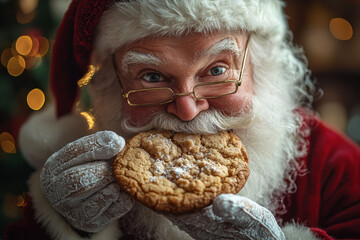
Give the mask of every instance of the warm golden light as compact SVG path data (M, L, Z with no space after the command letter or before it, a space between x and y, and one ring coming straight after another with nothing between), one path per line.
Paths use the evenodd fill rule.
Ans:
M33 43L32 48L28 55L29 56L34 56L38 55L39 47L39 42L37 37L31 36L32 42Z
M16 153L15 141L13 137L10 133L6 132L2 132L0 135L0 143L2 150L6 153Z
M79 87L83 87L89 84L89 83L93 76L96 72L99 69L93 65L89 65L88 67L88 71L80 80L79 79L77 83Z
M23 194L19 194L17 197L17 206L20 207L25 207L27 204L27 200L26 202L25 195Z
M22 36L17 39L15 47L17 52L20 54L25 56L29 54L32 49L33 45L33 42L30 36L25 36L27 35L23 36Z
M10 48L6 48L6 50L5 48L1 54L1 62L4 67L7 67L8 62L13 55L11 50Z
M29 107L34 110L38 110L41 109L45 102L45 96L43 92L39 89L35 88L28 93L27 98L27 102Z
M4 141L8 141L15 142L14 138L13 137L10 133L6 132L2 132L0 135L0 142Z
M87 112L81 112L80 114L85 118L88 124L88 129L90 130L94 128L95 124L95 119L93 115L91 113Z
M37 39L39 43L38 55L43 56L48 52L49 48L49 40L47 38L43 37L38 37Z
M13 57L8 61L7 68L9 74L16 77L17 76L21 75L24 70L26 65L25 61L23 57L18 55L18 56Z
M34 10L35 12L35 10L38 5L39 1L37 0L19 0L19 6L21 10L24 14L29 14L33 12Z
M10 141L1 141L1 146L2 150L6 153L16 153L16 148L14 143Z
M342 18L332 18L330 22L330 31L331 33L336 39L341 40L348 40L352 38L353 34L353 29L350 23L346 20Z

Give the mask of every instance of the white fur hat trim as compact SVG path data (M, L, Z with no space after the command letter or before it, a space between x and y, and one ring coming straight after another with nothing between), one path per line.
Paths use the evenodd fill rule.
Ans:
M95 50L100 58L99 60L103 60L121 46L151 35L171 35L178 36L191 32L197 32L210 33L214 31L232 31L240 30L250 32L256 32L266 36L271 41L277 41L284 37L287 26L282 9L284 3L280 0L137 0L128 2L117 2L104 12L98 25L95 43Z

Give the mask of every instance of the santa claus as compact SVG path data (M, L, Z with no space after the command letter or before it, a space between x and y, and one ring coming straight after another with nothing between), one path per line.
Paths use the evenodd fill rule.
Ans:
M104 0L73 0L59 28L54 46L50 80L56 102L55 106L33 115L22 128L20 138L22 152L31 164L38 169L29 179L29 202L24 211L24 222L14 224L7 229L5 238L11 239L272 239L360 239L360 150L356 145L321 122L311 108L315 88L310 78L303 52L292 44L283 11L283 2L279 0L143 0L124 1ZM237 194L224 194L217 197L212 205L195 212L173 216L158 213L142 205L121 190L114 180L111 164L114 156L122 150L125 140L136 133L155 128L179 132L207 134L229 129L240 137L249 155L250 176L244 188ZM96 70L88 86L94 115L96 128L90 131L77 106L78 82L87 71L90 64Z

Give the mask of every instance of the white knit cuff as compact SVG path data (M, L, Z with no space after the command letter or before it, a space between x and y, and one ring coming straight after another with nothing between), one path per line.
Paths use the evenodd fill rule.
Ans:
M88 124L84 117L77 112L67 115L59 119L56 119L55 106L51 104L41 111L34 112L22 126L19 135L19 145L22 153L30 165L37 169L41 169L48 157L52 154L57 151L68 143L73 141L79 138L92 133L92 131L88 130Z

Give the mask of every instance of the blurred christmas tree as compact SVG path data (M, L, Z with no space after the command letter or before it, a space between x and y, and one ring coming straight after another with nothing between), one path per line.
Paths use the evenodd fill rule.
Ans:
M21 207L24 203L23 195L27 190L26 182L33 169L26 162L17 147L17 139L19 131L21 125L33 111L40 110L46 103L51 98L48 93L48 79L52 45L56 30L62 16L70 1L52 0L48 1L30 0L0 0L0 52L1 56L0 75L0 167L1 171L0 178L1 189L0 194L0 225L0 239L3 234L4 227L8 224L19 219L21 212Z

